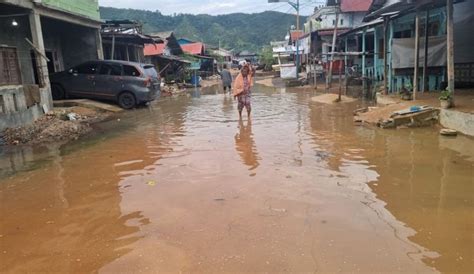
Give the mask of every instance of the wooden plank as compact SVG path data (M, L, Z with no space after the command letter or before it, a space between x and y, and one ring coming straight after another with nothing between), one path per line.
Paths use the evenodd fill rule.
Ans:
M383 51L384 65L384 94L387 95L388 93L388 58L387 54L388 44L388 20L390 20L386 17L384 17L384 23L383 27L384 37L384 47Z
M428 33L429 24L430 10L428 9L426 10L425 21L425 31L424 38L425 36L424 45L424 54L423 73L423 86L422 91L427 93L428 89L428 60L427 55L428 57L429 39L429 31Z
M455 87L454 80L455 82L454 65L454 35L453 12L453 0L446 0L447 10L447 59L448 89L452 94L453 102L454 100L454 95Z
M419 12L416 12L415 21L415 59L413 81L413 100L416 100L417 90L418 92L419 64L419 56L420 36L420 16Z

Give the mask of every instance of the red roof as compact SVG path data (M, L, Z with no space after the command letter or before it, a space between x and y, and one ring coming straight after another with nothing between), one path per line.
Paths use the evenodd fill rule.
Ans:
M162 55L164 51L166 45L165 43L162 43L158 44L145 44L144 51L144 55L147 56L158 55Z
M199 42L194 43L186 44L181 45L182 50L186 53L196 55L202 55L204 52L204 44Z
M292 31L291 34L291 41L295 41L300 38L303 34L303 31Z
M368 11L373 1L374 0L342 0L341 3L341 11L344 12L364 12Z

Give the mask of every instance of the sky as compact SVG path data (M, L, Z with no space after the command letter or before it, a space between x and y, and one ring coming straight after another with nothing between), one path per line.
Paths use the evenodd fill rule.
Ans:
M205 14L209 14L213 15L233 13L237 12L252 13L260 12L270 10L274 10L294 14L295 10L287 3L270 3L266 0L193 0L99 0L100 5L109 7L126 8L141 9L154 11L159 10L162 14L169 15L176 13ZM326 0L300 0L301 10L301 15L311 15L315 6L324 4Z

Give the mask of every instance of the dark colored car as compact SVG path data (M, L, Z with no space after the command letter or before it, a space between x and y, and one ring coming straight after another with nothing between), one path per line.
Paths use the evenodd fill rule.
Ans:
M75 98L85 98L111 100L117 102L119 106L125 109L129 109L134 107L154 100L160 94L160 80L158 74L153 65L122 61L106 60L98 60L84 63L65 71L50 75L53 99L58 100L74 97Z

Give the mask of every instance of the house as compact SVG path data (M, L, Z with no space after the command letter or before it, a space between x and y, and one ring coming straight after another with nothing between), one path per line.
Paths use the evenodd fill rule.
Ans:
M338 1L332 0L327 0L325 6L315 8L314 14L307 18L304 29L305 35L310 37L309 45L311 54L319 61L320 61L326 66L330 59L328 54L338 49L336 48L332 50L334 33L339 36L361 24L373 0L342 0ZM341 66L345 66L342 61L335 61L334 64L333 71L339 71Z
M257 63L258 61L258 54L257 54L253 52L247 51L249 50L245 50L243 51L242 51L237 54L236 55L236 59L240 61L246 60L252 63Z
M145 62L144 47L147 44L154 44L156 40L149 36L143 34L142 29L142 24L137 21L127 20L107 20L102 24L101 31L102 41L103 45L104 57L107 60L118 60L138 62L142 63Z
M31 123L53 108L51 89L48 75L71 67L88 60L103 58L102 45L100 33L101 24L97 0L44 0L40 1L26 0L0 0L0 67L4 68L0 70L0 129L24 125Z
M362 75L383 86L384 92L391 93L413 88L416 92L444 89L448 84L448 70L447 29L448 21L446 1L430 0L407 1L403 0L374 0L364 21L360 26L345 34L341 39L341 44L345 46L345 52L360 52L365 53L355 58L354 62ZM474 86L474 54L471 49L474 41L471 31L474 26L474 1L453 1L454 57L454 80L457 86ZM417 37L419 37L418 48L418 56L416 52ZM419 26L417 35L416 22L418 17ZM349 41L361 41L357 43ZM418 70L414 70L417 65Z
M167 81L182 80L186 78L186 68L192 63L180 57L184 52L174 34L171 30L167 32L152 33L150 36L155 39L155 42L146 44L143 50L146 62L155 65L161 77Z
M177 39L178 43L181 45L183 45L195 43L195 41L185 38L179 38L181 39Z
M206 55L205 52L206 51L205 44L204 44L200 42L195 42L193 43L181 44L181 47L184 52L188 54L201 56L205 56Z
M145 45L144 50L144 56L163 55L182 55L184 52L182 48L177 39L172 31L163 32L153 33L149 35L153 38L158 41L162 41L162 43L155 44L151 43Z

